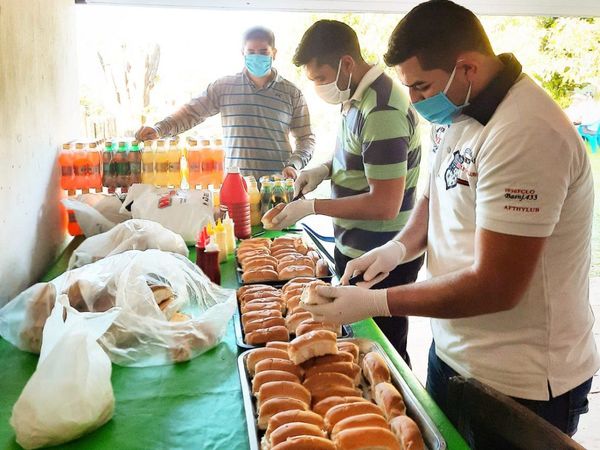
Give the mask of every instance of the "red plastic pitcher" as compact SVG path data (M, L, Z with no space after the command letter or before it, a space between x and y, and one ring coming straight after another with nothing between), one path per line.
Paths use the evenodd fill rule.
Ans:
M221 187L220 194L220 200L221 204L227 206L229 212L229 216L234 220L234 230L235 236L239 239L246 239L251 237L251 221L249 197L246 184L237 167L233 167L228 169L227 175Z

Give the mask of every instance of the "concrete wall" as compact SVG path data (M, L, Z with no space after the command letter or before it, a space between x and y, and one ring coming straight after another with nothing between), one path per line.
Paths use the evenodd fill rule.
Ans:
M57 254L65 239L65 230L58 207L61 193L56 159L59 146L62 142L76 137L78 132L78 93L75 33L76 21L74 0L0 0L0 307L26 287L37 281Z

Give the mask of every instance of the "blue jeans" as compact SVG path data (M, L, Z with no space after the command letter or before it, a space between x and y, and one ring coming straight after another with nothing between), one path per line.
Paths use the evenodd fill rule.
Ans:
M557 397L552 397L547 401L537 401L511 397L516 401L526 407L570 436L576 433L580 415L588 412L588 403L587 396L591 388L592 377L580 385ZM435 345L433 341L429 351L427 380L426 387L428 392L446 414L448 409L447 395L448 383L449 378L460 375L439 358L435 352ZM473 448L482 447L470 442ZM473 430L475 435L477 430Z

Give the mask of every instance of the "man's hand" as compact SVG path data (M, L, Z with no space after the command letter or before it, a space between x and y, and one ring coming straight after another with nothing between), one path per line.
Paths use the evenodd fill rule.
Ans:
M315 305L303 305L303 307L311 313L315 321L323 321L338 324L349 324L366 318L373 317L383 316L387 317L391 316L387 301L387 289L371 290L353 286L317 286L317 293L321 296L331 299L330 303Z
M361 283L361 287L370 287L384 279L390 272L403 262L406 255L406 248L402 243L396 240L392 240L380 247L376 248L349 262L340 281L342 285L347 285L351 277L362 273L365 283Z
M135 137L138 141L152 140L159 139L159 135L157 130L153 127L145 126L143 126L136 132Z
M296 180L298 173L296 169L294 167L290 166L286 166L282 171L282 176L286 179L290 178Z
M300 199L286 205L281 212L271 219L271 225L270 229L280 230L291 226L301 219L309 215L314 214L314 199L307 200L305 199Z
M325 163L314 168L301 170L294 184L294 197L297 197L301 193L304 195L315 190L320 183L329 175L329 167Z

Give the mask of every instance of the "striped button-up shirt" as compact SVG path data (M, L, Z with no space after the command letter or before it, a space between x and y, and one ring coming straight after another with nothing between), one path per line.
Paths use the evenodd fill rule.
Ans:
M300 90L293 83L281 77L274 69L274 77L262 88L257 88L245 72L221 78L210 84L201 95L193 99L176 112L154 125L161 136L175 136L199 124L209 117L221 113L221 118L226 155L226 167L237 166L244 175L254 175L257 179L262 175L279 172L286 166L292 166L299 170L305 166L312 157L315 139L310 126L309 112L304 98ZM291 150L290 133L295 139L295 150Z

